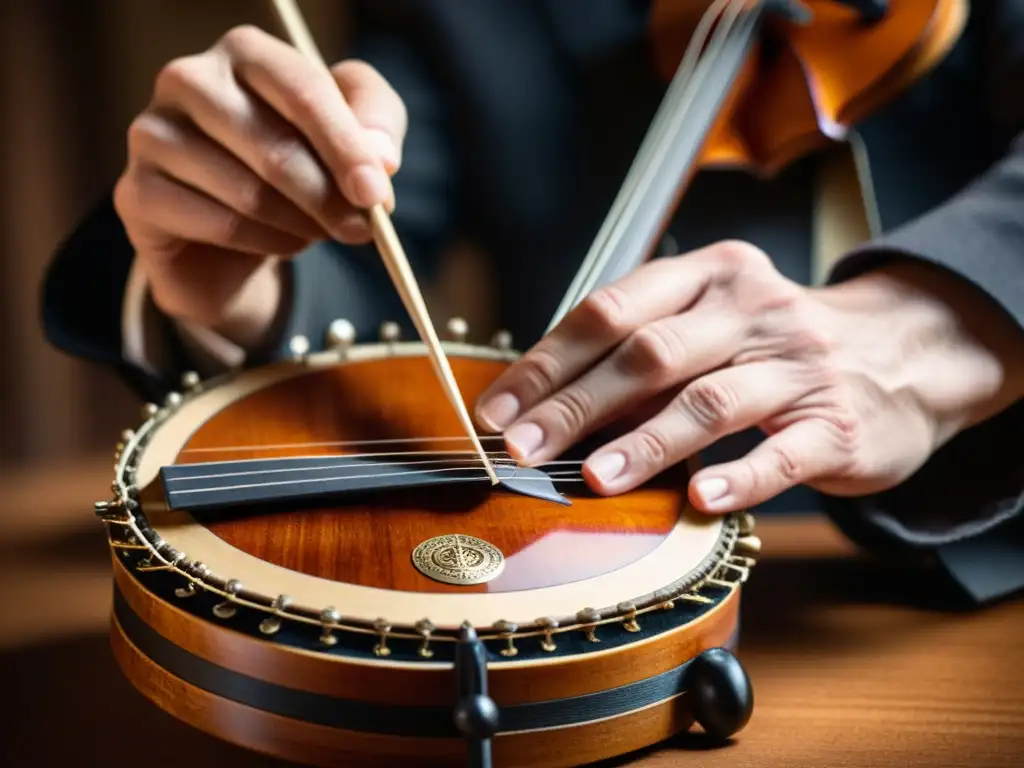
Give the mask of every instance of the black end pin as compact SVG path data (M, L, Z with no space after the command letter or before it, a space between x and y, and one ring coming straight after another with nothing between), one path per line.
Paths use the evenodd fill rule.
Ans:
M491 739L497 731L499 719L499 711L493 700L488 696L486 650L472 627L467 622L461 626L460 641L456 647L455 662L457 703L454 712L454 723L467 742L469 768L492 768Z
M750 680L738 659L728 650L719 647L706 650L692 661L686 676L687 689L693 715L710 739L716 742L724 742L744 727L750 719L753 709L753 693Z

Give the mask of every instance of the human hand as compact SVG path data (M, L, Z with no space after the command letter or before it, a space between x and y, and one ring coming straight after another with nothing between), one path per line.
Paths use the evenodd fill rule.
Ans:
M585 436L659 400L669 402L651 418L596 450L583 465L584 478L598 494L625 492L728 434L758 426L768 437L740 460L700 469L691 480L689 494L694 505L707 512L728 512L753 506L801 483L834 495L861 496L893 487L914 473L940 445L961 430L996 413L1022 395L1021 333L997 307L959 278L923 264L899 263L839 285L818 289L803 288L778 274L767 255L746 243L724 242L686 255L654 260L612 285L592 293L553 330L494 382L477 402L477 419L487 428L504 431L509 451L520 462L535 466L550 461Z
M280 298L280 276L270 257L290 257L316 241L330 238L349 244L365 243L372 237L362 210L380 202L390 211L395 203L390 177L398 170L407 121L404 104L386 80L367 63L346 60L325 71L289 44L254 27L244 26L229 31L208 51L169 62L158 75L151 102L128 128L128 162L115 188L114 203L148 278L154 302L167 315L224 331L254 343L271 324Z

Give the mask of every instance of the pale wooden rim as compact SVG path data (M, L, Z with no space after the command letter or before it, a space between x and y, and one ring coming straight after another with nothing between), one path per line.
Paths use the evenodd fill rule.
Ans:
M540 616L569 616L584 608L605 606L634 601L657 592L701 569L719 546L723 534L724 518L703 515L687 504L673 530L655 550L631 564L617 570L574 583L519 592L458 594L409 593L337 582L293 571L267 562L231 546L184 513L171 513L146 501L145 515L157 535L177 552L208 567L212 576L225 581L238 579L247 593L262 594L269 599L286 594L295 604L315 609L335 606L343 615L370 620L383 615L391 624L411 626L426 617L436 626L454 628L467 621L476 626L493 626L503 620L529 625ZM343 352L312 355L299 362L286 362L238 373L215 385L213 381L164 414L137 455L136 484L141 490L158 481L160 467L171 462L200 424L240 398L265 387L306 373L311 369L396 356L426 356L426 348L420 341L357 345ZM517 354L483 347L445 343L446 355L480 359L513 360Z

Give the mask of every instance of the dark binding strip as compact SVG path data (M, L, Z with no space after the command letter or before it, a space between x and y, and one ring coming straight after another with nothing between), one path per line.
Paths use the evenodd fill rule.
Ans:
M175 645L146 624L133 610L115 584L114 614L124 634L139 651L168 672L209 693L270 713L315 724L363 732L397 736L431 738L463 738L453 719L455 694L449 707L425 707L394 705L343 699L289 688L246 676L207 661ZM687 663L656 676L610 690L563 699L512 705L500 708L496 733L575 725L628 713L669 699L685 692ZM738 638L735 633L724 646L732 650Z

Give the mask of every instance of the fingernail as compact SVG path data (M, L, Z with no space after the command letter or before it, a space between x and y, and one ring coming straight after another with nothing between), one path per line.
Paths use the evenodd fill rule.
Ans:
M367 129L365 133L365 140L369 149L378 155L391 173L395 172L400 165L401 161L400 153L391 137L381 129Z
M527 458L542 446L544 437L543 431L538 425L529 422L514 426L505 436L506 441L513 452L523 458Z
M722 478L710 478L698 482L696 489L697 493L700 497L705 505L712 506L714 502L722 499L728 493L729 489L728 481Z
M505 428L515 420L519 411L519 401L515 396L509 393L501 393L484 404L479 413L479 417L491 429L499 431Z
M343 191L353 205L366 208L385 201L391 193L389 180L384 172L379 168L369 165L361 165L352 170L343 178Z
M620 474L626 463L626 458L624 454L620 452L614 452L600 455L588 462L588 467L599 480L604 483L611 482Z

